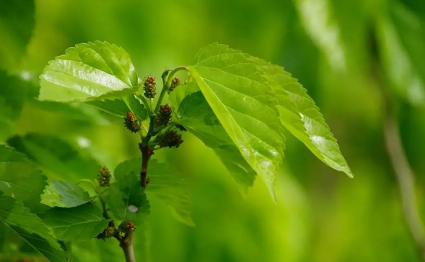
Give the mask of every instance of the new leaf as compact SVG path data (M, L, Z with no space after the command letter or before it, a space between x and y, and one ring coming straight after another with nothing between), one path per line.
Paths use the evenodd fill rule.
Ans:
M100 99L113 98L117 98L134 93L138 88L138 78L136 72L129 56L121 47L104 42L97 41L77 45L66 50L66 53L49 62L40 78L40 100L48 100L62 102L82 102Z

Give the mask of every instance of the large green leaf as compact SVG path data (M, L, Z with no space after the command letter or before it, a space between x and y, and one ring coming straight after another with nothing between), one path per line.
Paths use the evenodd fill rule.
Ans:
M26 242L39 253L52 262L61 262L67 260L64 252L59 244L50 234L49 230L42 222L40 218L33 214L19 202L12 198L4 196L0 196L0 222L10 228L22 238Z
M25 153L28 157L37 163L48 176L58 179L66 178L67 181L75 182L81 178L94 177L98 173L100 165L89 155L80 152L67 142L56 137L46 135L34 134L30 134L25 136L17 136L12 138L7 142L21 152Z
M352 177L353 175L346 161L341 153L336 140L330 130L318 108L312 99L308 95L306 90L300 83L281 67L273 65L258 59L258 63L260 64L260 68L264 71L267 82L272 88L278 99L279 103L278 109L280 114L280 119L285 128L308 147L310 151L316 155L319 159L329 166L336 170L341 171Z
M78 186L69 182L65 181L59 181L55 180L50 182L46 188L45 188L44 192L41 196L41 203L42 203L51 207L60 207L67 208L80 206L84 204L89 202L91 199L89 195L85 190Z
M124 118L129 111L134 113L138 118L138 119L142 121L148 119L148 113L145 107L141 101L137 97L133 95L129 95L123 99L107 100L102 100L92 101L87 104L89 104L105 112L118 117Z
M425 22L424 18L415 14L415 10L411 10L399 3L395 1L389 3L382 15L377 20L377 36L380 53L382 60L382 66L386 75L389 80L389 86L395 89L399 96L414 105L423 105L425 101L425 48L423 47L425 39Z
M40 100L49 100L61 102L89 101L99 99L114 98L121 97L136 92L138 88L138 78L136 72L129 56L121 47L104 42L98 41L80 44L66 50L65 54L57 57L53 60L45 67L44 72L40 77Z
M28 84L22 80L16 77L8 75L4 70L0 70L0 134L0 141L4 141L6 139L12 134L15 128L16 123L20 116L23 106L26 92L28 88Z
M32 210L38 210L43 209L43 205L40 204L40 197L46 184L46 178L27 158L24 154L18 152L14 149L4 145L0 145L0 191L4 192L5 195L12 196L16 199L23 202L26 206Z
M54 208L49 210L44 213L40 214L40 216L45 224L52 229L57 239L64 241L84 241L92 239L100 233L107 227L109 220L105 220L101 211L95 206L93 204L87 203L87 204L73 208Z
M250 61L250 56L236 50L231 49L224 45L212 44L200 50L197 56L197 64L188 68L214 113L229 136L247 162L263 180L273 196L273 187L277 170L282 159L285 146L285 141L277 113L277 101L270 87L265 83L261 71L257 69L257 65L254 61Z
M235 180L242 186L244 190L253 185L257 173L252 169L243 157L240 152L222 126L200 91L187 95L179 105L178 110L176 115L177 117L176 121L182 125L190 132L202 141L209 147L214 150ZM184 86L185 90L188 86Z
M0 45L0 66L4 68L11 69L16 68L19 64L26 51L27 46L31 38L35 20L34 16L35 12L35 5L34 0L24 0L20 1L8 0L2 0L0 3L0 39L2 39L2 43Z
M186 182L173 168L164 163L160 163L155 159L150 159L148 167L148 176L150 179L149 185L146 189L146 194L157 198L161 200L166 204L170 206L175 217L180 221L190 226L194 226L194 223L191 217L191 203ZM117 166L114 172L115 177L119 180L129 173L138 174L140 173L141 163L141 158L135 158L121 163Z
M107 199L107 203L112 213L116 219L121 220L131 221L135 222L138 218L142 218L149 213L150 206L143 188L142 189L140 181L134 173L130 173L124 176L123 176L114 184L110 188Z

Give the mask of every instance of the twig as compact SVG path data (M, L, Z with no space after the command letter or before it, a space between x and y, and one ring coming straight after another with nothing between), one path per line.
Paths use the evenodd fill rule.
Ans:
M136 262L133 245L133 233L134 232L130 231L124 237L120 239L118 239L120 243L120 246L123 250L125 255L126 261L127 262Z
M387 96L385 99L386 107L385 122L384 131L386 148L399 184L405 219L406 219L407 223L415 241L418 250L421 254L425 262L425 232L418 210L415 192L414 174L409 164L402 145L398 128L398 124Z
M400 134L398 128L398 123L396 118L392 101L385 79L382 73L382 65L378 55L377 41L375 37L376 33L372 29L371 36L371 44L372 68L373 80L375 80L381 92L384 104L384 125L383 129L385 141L386 150L397 178L400 191L403 208L404 216L410 231L414 239L416 247L422 258L425 262L425 231L419 214L415 191L414 174L407 159L402 143Z

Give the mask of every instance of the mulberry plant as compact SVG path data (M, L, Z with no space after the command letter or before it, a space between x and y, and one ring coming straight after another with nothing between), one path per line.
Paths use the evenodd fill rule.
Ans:
M141 152L136 158L125 161L110 171L105 165L99 169L99 173L84 173L85 178L78 181L49 181L46 186L46 178L37 171L30 171L33 180L39 179L42 191L38 197L29 197L28 192L40 192L32 188L14 187L14 181L19 185L18 178L10 178L12 187L6 189L0 185L0 220L16 230L18 234L48 260L54 262L65 261L72 256L72 243L80 241L98 241L115 239L124 252L123 261L136 261L133 244L138 234L142 235L147 226L146 219L152 209L148 199L156 197L171 206L177 219L190 226L194 225L190 213L190 201L186 184L172 166L158 161L155 157L156 150L185 150L179 146L183 143L182 134L191 133L217 154L237 184L243 188L250 188L258 177L265 183L273 200L275 179L284 155L286 131L301 141L318 158L333 169L352 175L337 143L318 108L300 83L281 67L220 44L211 44L201 49L196 56L194 64L164 70L158 78L150 75L140 79L128 53L114 44L96 41L77 45L66 50L64 54L49 62L40 78L39 100L66 103L86 103L113 116L118 116L129 131L127 135L138 137L138 142L132 146ZM14 161L29 162L26 156L7 146L0 146L0 161L12 165ZM94 190L89 191L82 183L92 186ZM10 141L10 145L18 145L17 141ZM5 216L6 212L16 216Z

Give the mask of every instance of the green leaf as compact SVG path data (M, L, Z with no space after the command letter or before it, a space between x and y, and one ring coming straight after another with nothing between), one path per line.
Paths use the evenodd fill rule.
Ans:
M91 201L89 194L85 190L81 188L76 185L66 181L59 181L55 180L50 182L46 188L45 188L44 192L41 196L41 203L42 203L51 207L62 207L67 208L80 206Z
M186 182L173 168L164 163L160 163L155 159L150 159L148 167L148 176L150 180L148 187L146 189L146 194L149 196L155 197L171 207L174 216L180 221L190 226L194 226L194 223L191 217L191 203ZM121 163L117 166L114 172L115 179L121 179L127 174L131 173L136 174L140 174L141 158L135 158Z
M87 43L79 44L74 47L67 49L64 55L59 56L54 60L50 61L48 66L45 67L44 72L40 77L40 100L49 100L61 102L74 102L78 101L82 102L100 99L116 98L131 94L137 91L138 87L138 80L136 72L129 56L121 47L104 42L97 41Z
M425 49L422 47L425 40L425 20L403 5L395 1L389 3L386 12L377 21L377 35L379 48L385 74L390 81L390 85L397 93L402 98L414 105L424 105L425 101L425 58Z
M26 242L39 253L52 262L61 262L67 260L64 252L59 244L50 234L49 229L45 227L40 218L33 214L19 202L12 198L4 196L0 196L0 222L10 228L22 238Z
M223 127L244 158L263 180L273 196L273 187L278 167L282 160L285 146L285 141L275 106L277 106L277 100L271 92L271 88L267 86L255 62L250 61L251 57L243 53L218 44L212 44L200 50L197 56L197 64L188 68L208 103Z
M182 125L190 132L206 144L205 145L213 149L236 181L246 191L248 187L252 186L256 177L256 173L249 165L222 126L200 91L187 95L179 105L178 110L176 115L177 117L176 121ZM187 85L183 87L186 89Z
M24 0L20 1L8 0L2 0L0 3L0 38L2 42L0 46L0 66L9 69L13 69L18 66L23 56L25 55L27 46L31 38L35 22L34 13L35 15L35 5L34 0Z
M124 101L122 99L118 99L110 100L112 99L109 99L105 100L100 100L87 102L87 105L88 104L102 111L117 117L123 118L126 114L128 112L128 108Z
M354 177L340 150L336 140L330 130L318 108L315 104L311 97L308 96L307 91L300 83L282 68L263 61L258 59L258 63L261 64L260 68L264 71L267 82L272 88L278 99L279 103L278 109L280 114L280 119L285 128L308 147L310 151L316 155L323 162L334 169L345 173L350 177Z
M87 102L91 105L105 112L123 119L128 112L133 112L138 118L141 121L148 119L148 113L145 107L141 101L134 95L130 95L122 99L108 100L102 100Z
M22 80L16 77L8 75L4 70L0 70L0 81L1 85L0 90L0 141L3 141L9 137L14 131L16 123L20 116L23 105L25 101L25 94L28 88L28 84Z
M89 155L85 155L77 150L72 145L65 141L53 136L36 134L31 134L24 136L17 136L12 138L7 142L21 152L25 153L29 158L35 162L41 167L45 174L52 178L59 179L66 178L67 181L73 182L91 175L94 176L99 172L100 165Z
M46 209L40 203L40 196L42 193L46 184L46 178L27 158L24 154L18 152L14 149L4 145L0 145L0 191L4 192L5 195L12 196L16 199L23 202L26 206L32 210L39 210Z
M40 214L40 216L45 224L52 229L57 239L64 241L86 241L92 239L102 232L107 227L109 220L104 219L101 211L95 206L92 204L89 203L73 208L54 208L49 210L44 213Z
M141 186L140 182L133 172L122 177L114 184L110 188L107 199L107 204L115 218L119 220L134 221L141 217L143 217L149 213L150 206L143 188Z
M331 66L335 69L343 71L347 69L347 51L342 39L340 25L335 16L331 0L297 0L293 2L298 9L300 21L314 42L324 54Z

